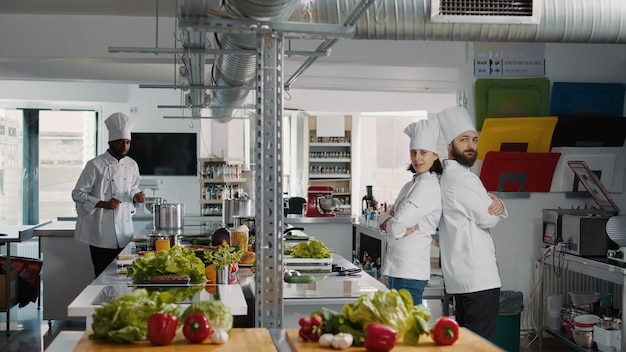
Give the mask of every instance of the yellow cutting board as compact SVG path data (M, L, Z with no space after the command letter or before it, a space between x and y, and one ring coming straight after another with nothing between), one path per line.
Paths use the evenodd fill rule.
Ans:
M425 335L421 335L417 346L410 346L399 343L391 350L394 352L410 351L431 352L481 352L504 351L497 346L464 328L460 329L459 338L453 345L447 346L440 346L435 344L429 336ZM316 342L304 342L299 340L298 333L298 329L287 329L287 339L289 344L294 352L329 352L334 350L330 347L322 347ZM351 347L342 351L353 352L365 352L365 347Z
M205 340L202 344L193 344L186 340L183 335L181 329L179 329L176 336L170 345L162 346L152 346L149 341L140 341L130 344L118 344L103 340L92 340L88 338L92 331L86 331L79 341L74 350L76 352L98 352L121 351L129 351L133 352L142 351L174 351L178 352L195 351L277 351L268 330L264 328L250 328L246 329L236 328L229 331L229 339L225 344L219 345L210 343L210 339Z

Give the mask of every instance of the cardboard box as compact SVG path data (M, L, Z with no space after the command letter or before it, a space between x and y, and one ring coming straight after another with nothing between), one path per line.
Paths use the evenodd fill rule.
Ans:
M10 278L10 303L9 308L16 304L18 300L18 280L17 282L18 274L16 269L12 267ZM6 287L6 274L2 273L0 276L0 310L7 310Z

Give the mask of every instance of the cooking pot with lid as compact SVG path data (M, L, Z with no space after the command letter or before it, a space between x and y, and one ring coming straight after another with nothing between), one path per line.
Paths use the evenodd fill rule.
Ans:
M242 196L244 197L236 198L223 199L223 222L228 226L236 226L237 218L242 217L254 217L253 204L253 200L246 195Z
M184 203L161 203L159 204L154 204L153 219L155 229L180 229L184 227Z

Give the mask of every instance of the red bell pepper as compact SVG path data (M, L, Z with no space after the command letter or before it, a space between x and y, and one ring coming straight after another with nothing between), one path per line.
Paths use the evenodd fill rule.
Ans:
M212 330L208 321L207 317L202 312L196 312L198 313L193 313L187 316L184 322L183 329L183 334L187 340L193 343L200 343L202 342L211 335Z
M454 344L457 340L459 335L459 325L457 321L451 318L446 316L441 316L435 323L431 328L430 334L434 342L438 345L450 345Z
M367 352L386 352L391 350L395 346L398 336L397 331L389 326L381 323L369 323L364 330L366 337L365 336L364 346Z
M169 345L175 337L178 326L178 317L175 315L160 313L154 313L148 318L147 331L147 335L150 342L154 345Z

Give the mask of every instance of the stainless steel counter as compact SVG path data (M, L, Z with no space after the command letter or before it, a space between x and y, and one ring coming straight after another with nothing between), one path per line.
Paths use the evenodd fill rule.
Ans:
M354 302L362 294L370 294L375 292L388 290L382 283L366 273L362 272L355 276L339 276L335 273L326 273L314 274L316 281L310 284L293 284L283 283L283 328L298 328L298 318L308 315L323 306L340 312L344 304ZM257 292L254 288L255 284L254 275L249 269L241 269L239 275L239 281L241 285L250 285L253 292ZM333 263L346 268L357 268L351 262L339 255L333 255Z
M308 217L300 215L290 214L285 218L285 223L292 225L301 224L351 224L355 219L354 217L346 216L324 217Z

